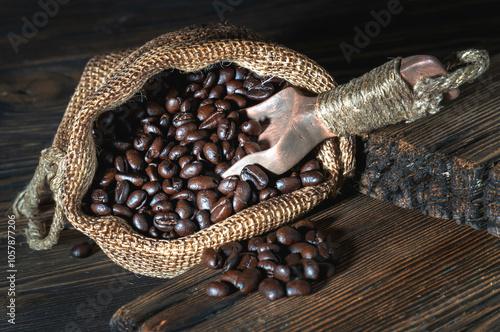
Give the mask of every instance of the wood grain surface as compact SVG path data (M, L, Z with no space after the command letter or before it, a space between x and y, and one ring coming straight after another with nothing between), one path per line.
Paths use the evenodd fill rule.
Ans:
M361 177L361 192L377 198L388 200L401 207L418 209L424 214L443 219L453 219L459 224L472 226L477 229L487 229L493 235L499 235L498 200L500 194L494 169L500 162L500 141L497 136L500 131L500 54L491 58L490 69L474 82L463 86L460 97L447 105L441 112L410 124L400 124L384 128L369 134L366 143L368 153L365 168Z
M431 54L441 59L456 51L473 47L487 49L492 55L500 53L498 0L438 2L427 0L399 0L400 11L362 43L356 35L375 20L373 13L380 13L396 1L341 0L327 1L199 0L178 1L44 0L20 0L0 3L0 237L2 264L0 287L0 331L109 331L109 321L116 310L156 287L163 287L165 293L180 301L154 309L169 319L174 312L176 326L186 326L186 319L193 319L193 329L240 331L285 330L310 330L377 331L395 330L442 331L494 330L499 323L498 270L498 239L448 220L438 220L367 197L346 195L342 200L330 200L316 210L318 220L340 240L343 257L338 276L315 287L313 297L289 299L275 303L266 302L257 294L246 297L234 297L221 304L212 303L214 307L200 307L195 304L205 281L215 276L197 267L180 277L168 281L136 276L115 265L99 250L86 260L76 260L69 255L70 247L86 238L69 226L62 233L59 243L51 250L38 252L28 249L23 233L26 219L16 219L16 325L9 324L6 318L9 287L7 265L9 208L15 196L30 180L38 162L40 151L50 145L62 116L87 61L94 55L138 46L159 35L188 25L226 21L246 26L268 39L285 45L311 57L333 74L340 84L385 62L388 58L416 54ZM42 202L41 218L48 222L53 214L49 198ZM161 321L151 320L129 316L131 321L158 327ZM342 42L357 47L357 51L346 57L339 46ZM190 303L201 311L194 319L195 310L180 311ZM53 3L50 16L41 6L47 3ZM17 46L8 37L24 38ZM225 12L216 9L221 3L227 5ZM27 25L35 23L39 26L30 32ZM179 290L175 297L169 287Z

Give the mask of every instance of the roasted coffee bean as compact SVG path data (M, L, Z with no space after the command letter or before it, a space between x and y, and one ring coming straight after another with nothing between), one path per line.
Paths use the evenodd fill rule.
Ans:
M232 207L232 203L231 199L226 197L223 197L217 201L210 211L211 215L211 221L212 223L216 223L221 221L225 219L231 215L233 211Z
M91 196L91 200L95 203L108 203L109 200L108 195L103 189L95 189L97 190L93 190Z
M131 192L127 200L126 205L131 209L137 209L141 207L146 203L147 197L147 193L143 190L136 190L132 192Z
M259 284L258 288L259 292L269 300L273 301L284 297L285 295L285 288L282 284L281 282L274 278L267 278L263 280Z
M152 207L152 211L156 213L163 212L170 212L174 211L174 209L173 205L170 201L166 200L161 200L154 203L149 205Z
M247 253L240 253L240 262L237 267L238 270L244 270L248 268L256 268L258 263L258 257L254 254L256 253L249 252L245 252Z
M200 210L194 213L194 220L197 222L200 229L204 229L210 226L211 224L210 219L210 215L208 211L204 210Z
M167 128L171 123L171 118L169 114L165 113L160 118L159 123L158 121L160 127Z
M236 187L234 192L233 203L233 209L236 213L246 208L248 204L251 197L251 188L249 184L247 182L243 181L239 181Z
M276 189L272 188L263 188L259 193L259 201L263 201L279 196L279 192Z
M117 184L115 191L115 202L119 204L125 204L129 196L130 192L130 185L128 181L124 180L125 181L119 181Z
M286 292L287 296L305 296L310 294L311 292L311 288L310 283L304 280L296 279L298 280L293 280L287 283L286 286Z
M305 246L309 244L306 242L296 242L298 243L291 244L288 248L289 252L292 253L296 253L300 254L302 251L304 247Z
M128 166L123 156L116 156L114 162L114 166L117 170L118 172L122 173L126 173L128 170Z
M324 182L324 176L321 172L317 171L308 171L300 174L300 176L301 182L303 187L314 186L320 184Z
M262 130L260 123L257 121L252 119L252 120L247 121L242 124L241 127L242 132L249 135L256 136L260 135Z
M186 146L179 145L172 148L168 156L168 158L172 161L178 160L181 157L189 153L189 148L190 147Z
M276 267L276 263L274 261L270 260L260 260L258 263L257 267L265 271L268 275L272 276L275 268Z
M239 276L241 273L242 272L237 270L231 269L229 269L222 274L220 278L221 281L227 282L231 284L235 287L237 287L237 280Z
M228 242L223 244L219 247L219 251L220 249L226 257L230 256L231 254L236 253L238 254L242 251L243 247L240 243L233 241L232 242Z
M187 155L180 157L178 161L179 166L181 169L195 160L195 157L191 155Z
M310 230L315 230L316 228L315 224L311 221L308 219L302 219L294 224L293 227L297 229L300 232L306 233L307 232Z
M217 188L222 194L227 196L233 194L239 182L238 177L234 176L232 176L225 179L223 179Z
M227 162L221 162L216 166L214 171L216 175L222 176L222 174L230 168L230 164Z
M253 237L249 240L248 245L248 250L251 251L258 251L258 248L261 244L266 243L265 239L266 238L257 236L258 237Z
M240 146L238 146L235 151L235 152L234 156L233 161L236 162L242 159L246 154L245 150ZM242 179L243 181L243 178Z
M129 166L131 170L136 171L142 170L145 168L145 164L142 156L141 153L133 149L130 149L126 151L126 159Z
M146 133L157 135L161 135L162 133L162 131L156 126L150 123L147 123L143 126L145 134Z
M108 205L101 203L92 203L90 206L91 211L96 215L101 216L105 216L111 214L111 209Z
M226 82L226 90L228 95L234 94L236 92L234 91L243 87L243 83L241 81L237 80L233 80Z
M211 297L223 297L227 296L231 293L229 285L223 282L212 281L206 284L205 291L206 295L210 296Z
M154 206L156 204L161 201L168 200L168 196L164 193L160 192L153 196L153 197L150 202L150 206Z
M220 140L224 141L231 140L235 137L236 133L236 125L233 121L226 119L221 119L217 128L217 135Z
M73 246L70 252L73 257L80 258L85 258L91 255L92 251L92 246L87 242L82 242Z
M174 178L170 179L165 179L162 183L162 190L167 194L172 195L181 191L182 187L182 180L177 178Z
M219 198L216 192L212 190L202 190L197 193L196 200L198 208L202 210L206 210L210 211L214 206L217 202Z
M176 129L175 138L176 140L180 141L185 140L188 134L189 133L198 129L198 125L196 123L192 122L191 123L187 123L180 126Z
M211 71L209 72L208 72L205 79L203 83L203 87L206 88L210 88L217 84L218 78L216 73L212 71Z
M254 142L245 142L247 143L242 143L242 147L247 155L257 152L260 152L261 150L261 149L258 143Z
M99 183L100 186L104 188L107 187L113 183L117 174L117 170L115 169L111 169L107 171L101 179Z
M129 208L125 205L118 204L114 204L112 208L113 212L114 215L121 216L129 218L132 218L134 214L134 212Z
M318 264L320 272L320 274L319 278L322 279L329 278L333 276L335 274L336 270L334 265L328 262L319 262Z
M311 230L306 233L305 238L306 241L314 245L317 245L325 240L325 238L324 234L318 231L314 230Z
M203 153L206 159L207 160L213 164L217 164L221 162L222 156L221 152L219 148L215 143L209 142L204 145L203 149Z
M233 103L238 107L236 108L242 109L246 107L246 99L240 95L234 94L230 95L228 95L224 97L224 99Z
M211 114L199 125L199 129L207 130L216 129L219 125L225 118L225 116L224 112L220 111L216 111Z
M260 282L263 278L262 273L258 269L252 268L247 268L238 276L237 281L237 286L241 293L245 294L249 294L257 290Z
M180 219L175 226L175 231L180 237L187 236L193 234L197 231L197 227L195 223L192 221L188 219Z
M276 263L279 263L279 259L269 250L264 250L260 252L259 251L258 257L259 261L270 260Z
M169 160L169 156L172 149L176 146L174 142L169 142L164 148L161 153L160 152L159 158L163 160ZM175 135L175 131L174 129L174 133ZM172 128L174 127L169 127Z
M201 162L195 161L195 162L185 165L181 170L179 174L179 177L183 179L189 179L193 177L199 176L202 172L203 170L203 166Z
M239 254L236 252L232 252L234 253L229 254L226 259L222 268L222 271L225 272L229 270L237 269L235 268L238 266L240 258Z
M215 188L219 185L217 181L214 177L203 175L199 176L197 176L190 179L188 181L187 185L188 189L197 191L200 190L211 189Z
M249 89L245 94L246 97L251 100L258 101L263 101L267 99L272 96L273 92L273 90L255 89Z
M152 135L148 133L144 133L134 139L133 145L136 150L140 151L144 151L148 150L152 143L154 139Z
M283 194L289 193L294 191L300 188L301 184L301 182L300 178L294 177L283 177L285 178L281 178L276 181L276 189L277 189Z
M193 214L193 209L187 200L179 200L176 205L175 212L178 214L181 219L189 219ZM184 236L179 233L177 233L181 236Z
M141 189L145 191L149 196L153 196L154 195L160 190L161 190L161 186L159 182L155 182L149 181L151 182L146 182L142 187Z
M192 94L198 91L202 88L201 86L195 83L191 83L186 87L185 92L187 94Z
M276 266L273 273L273 277L277 279L286 283L290 281L292 275L289 266L285 265L276 265Z
M217 109L215 105L211 104L209 105L205 105L199 108L197 112L197 117L199 121L203 122L207 119L213 114L217 111ZM208 129L206 128L200 128L203 129Z
M302 270L306 278L309 279L315 280L319 278L320 270L318 263L311 259L303 259L299 262L302 264Z
M271 232L267 234L266 239L266 243L273 244L277 243L277 239L276 232Z
M183 190L171 196L172 199L175 200L180 200L195 201L196 197L196 196L193 191L187 190Z
M156 227L152 226L149 230L148 232L151 237L156 238L160 237L160 233L158 229Z
M175 114L172 119L172 124L177 128L184 124L192 122L196 122L197 117L192 113L190 112L181 112Z
M312 259L317 258L318 254L318 250L315 246L308 244L304 246L301 251L301 256L304 258Z
M231 67L224 67L219 70L219 78L217 84L221 85L226 83L234 79L235 77L235 70Z
M133 218L132 219L133 226L138 230L143 232L147 232L149 228L150 228L145 215L143 214L134 214Z
M226 91L226 89L221 85L215 85L210 91L208 98L219 99L223 97Z
M167 98L165 104L167 111L172 114L177 112L180 110L180 106L182 102L182 99L178 97L174 97L172 98Z
M267 175L259 166L255 165L247 165L249 166L245 166L241 172L241 179L244 181L249 181L253 183L257 189L257 190L261 190L268 186L269 179Z
M202 262L207 268L212 269L216 269L221 268L223 264L223 260L221 255L216 252L213 248L208 248L203 251L201 259Z
M316 259L319 261L325 261L333 258L331 256L328 244L325 242L320 242L316 244L318 251L318 255Z
M153 223L155 227L159 229L161 231L170 231L174 229L175 225L179 219L179 216L174 212L162 212L156 214L153 219Z
M163 160L158 166L158 171L159 175L166 179L171 179L179 174L179 167L177 163L167 160Z
M277 241L280 243L288 246L301 241L303 240L302 235L295 229L289 226L283 226L276 231Z

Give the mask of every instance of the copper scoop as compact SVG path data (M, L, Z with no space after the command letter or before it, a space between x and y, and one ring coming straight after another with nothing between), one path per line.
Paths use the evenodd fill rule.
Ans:
M259 137L257 142L263 151L253 153L244 157L229 168L222 176L226 177L239 174L246 165L257 164L277 175L284 173L295 165L317 145L324 140L336 136L327 127L323 121L316 116L315 112L317 97L304 96L299 90L290 86L258 105L240 111L249 118L261 122L265 121L269 123ZM412 88L424 77L434 77L446 74L445 68L435 57L423 55L418 55L401 59L400 73L407 84ZM444 93L444 99L452 100L458 96L459 90L455 88Z

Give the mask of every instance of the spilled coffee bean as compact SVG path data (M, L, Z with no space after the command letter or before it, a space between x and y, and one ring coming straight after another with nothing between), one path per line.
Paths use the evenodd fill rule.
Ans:
M208 269L222 269L223 273L219 281L206 284L206 295L218 297L225 296L238 291L244 294L249 294L258 291L265 297L272 301L288 296L305 296L311 293L311 282L323 280L333 276L338 258L338 253L328 243L322 233L317 230L315 224L309 220L303 219L290 226L284 226L264 236L257 236L241 243L231 242L221 245L217 251L212 248L207 248L202 255L202 262Z

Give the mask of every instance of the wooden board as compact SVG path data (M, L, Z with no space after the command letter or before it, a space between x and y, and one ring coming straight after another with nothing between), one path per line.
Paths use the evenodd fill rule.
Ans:
M421 215L418 211L401 209L389 203L362 196L355 196L337 202L312 217L331 241L338 243L342 258L336 276L314 286L312 295L300 298L286 298L271 303L257 293L246 296L236 294L220 299L206 298L203 287L208 281L216 279L219 275L199 265L180 276L168 281L119 309L111 321L113 331L251 331L274 331L284 329L288 331L462 331L474 328L483 331L497 331L500 324L500 263L498 259L499 241L486 233Z
M499 235L498 199L500 195L497 174L493 167L500 162L500 140L498 136L500 132L500 55L492 57L490 69L473 83L464 86L458 99L450 103L439 113L411 124L401 124L381 129L369 135L366 141L367 158L365 168L361 176L360 191L373 197L388 200L401 207L418 209L424 214L443 219L454 219L457 223L471 226L477 229L487 229L492 235Z

